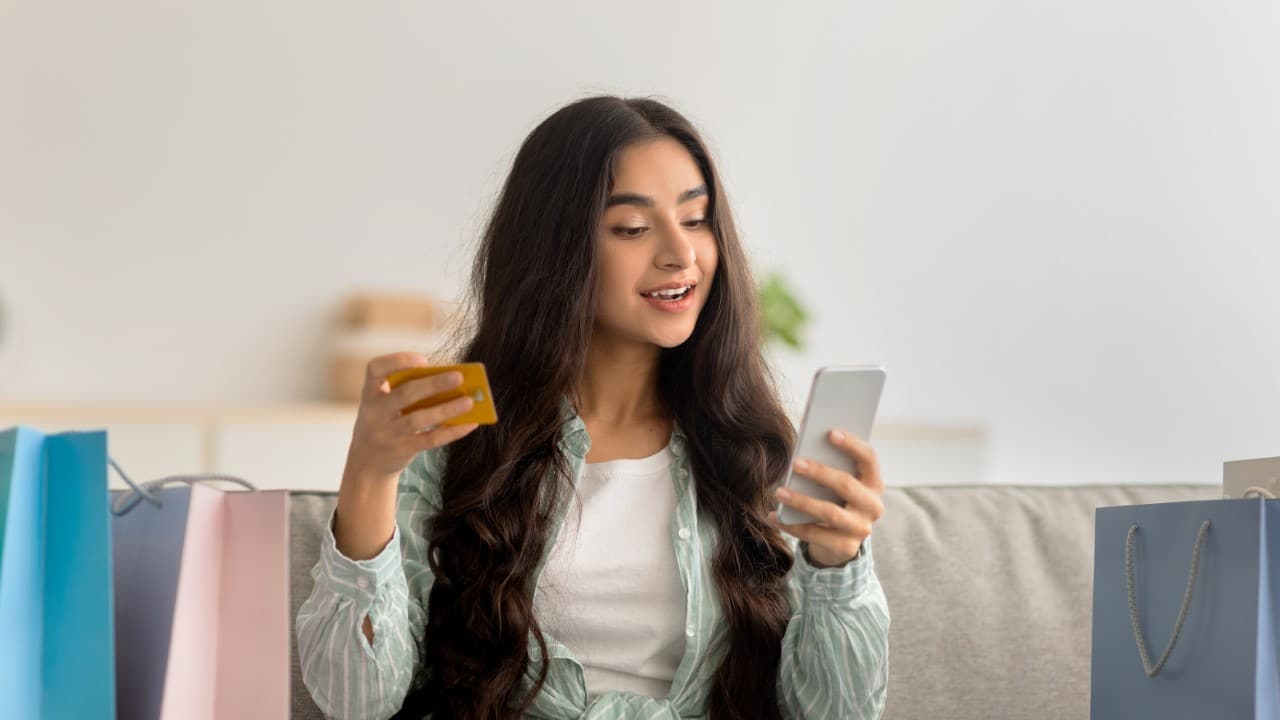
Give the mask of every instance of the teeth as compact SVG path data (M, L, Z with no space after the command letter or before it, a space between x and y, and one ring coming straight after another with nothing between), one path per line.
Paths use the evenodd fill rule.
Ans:
M657 291L650 293L645 293L646 295L663 297L668 298L676 297L682 295L689 290L692 286L684 286L686 287L673 289Z

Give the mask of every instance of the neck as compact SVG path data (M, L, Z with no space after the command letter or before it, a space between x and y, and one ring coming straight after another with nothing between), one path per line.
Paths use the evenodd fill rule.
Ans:
M598 333L592 339L578 388L578 412L584 421L607 427L621 427L650 420L664 415L658 395L657 373L661 348L651 343L614 342Z

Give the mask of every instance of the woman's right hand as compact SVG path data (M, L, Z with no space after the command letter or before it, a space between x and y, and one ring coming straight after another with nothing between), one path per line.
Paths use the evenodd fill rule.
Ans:
M394 371L431 365L426 356L414 353L396 353L375 358L369 362L344 474L344 483L348 478L367 483L394 482L419 452L448 444L468 434L476 428L475 424L435 427L445 421L469 411L475 402L466 396L417 410L407 415L401 415L401 409L421 400L457 387L462 383L462 375L455 371L407 381L391 390L386 377Z
M461 373L451 372L409 380L391 390L386 377L394 371L431 365L427 357L414 353L397 353L378 357L368 363L365 381L340 489L333 527L339 551L356 561L376 557L394 533L397 479L418 453L451 443L476 429L476 424L439 426L444 421L469 411L475 402L468 396L403 414L401 409L423 399L456 387L462 383Z

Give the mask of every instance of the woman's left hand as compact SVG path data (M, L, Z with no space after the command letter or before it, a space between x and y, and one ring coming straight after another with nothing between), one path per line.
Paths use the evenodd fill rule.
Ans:
M808 557L815 565L831 567L841 565L856 557L864 541L871 533L873 524L883 516L884 508L881 498L884 488L876 453L870 445L849 433L834 430L829 433L830 441L853 458L855 474L800 457L794 465L797 473L835 491L840 501L825 501L781 487L774 494L784 504L818 519L817 523L785 524L780 521L775 510L768 517L782 529L808 544Z

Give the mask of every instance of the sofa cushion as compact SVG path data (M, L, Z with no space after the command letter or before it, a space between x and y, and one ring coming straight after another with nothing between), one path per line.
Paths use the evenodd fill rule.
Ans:
M311 593L313 582L310 571L319 559L321 538L336 502L336 492L292 492L290 524L291 547L290 566L291 629L290 636L291 658L292 707L291 718L295 720L322 720L323 716L311 698L302 681L297 644L297 637L291 625L301 605Z
M886 513L874 530L876 570L888 597L890 612L890 680L884 720L1022 718L1083 720L1089 717L1089 707L1094 508L1102 506L1219 498L1218 486L1156 485L1110 486L1085 485L1069 487L981 485L889 488L885 492ZM318 558L320 537L336 500L334 493L300 492L291 495L291 594L293 615L311 590L310 570ZM293 641L293 717L308 720L322 717L301 682L295 637Z
M1090 714L1090 669L1094 515L1095 507L1216 498L1221 495L1217 486L986 486L890 488L885 495L886 513L874 531L876 571L884 586L890 610L890 677L884 720L931 718L1019 718L1086 720Z

